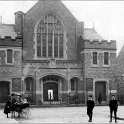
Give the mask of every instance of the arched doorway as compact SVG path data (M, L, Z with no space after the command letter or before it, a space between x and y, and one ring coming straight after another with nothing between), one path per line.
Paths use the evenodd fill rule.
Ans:
M53 81L54 82L48 82L43 84L43 95L44 93L43 97L44 101L50 101L50 100L54 101L58 101L58 84L57 83Z
M59 101L60 95L60 91L63 91L65 89L64 80L63 78L57 75L48 75L42 78L43 86L43 100L44 102L51 101Z
M102 104L100 103L105 103L107 99L106 94L106 81L98 81L96 82L95 83L95 98L97 102L97 103Z
M60 77L55 75L48 75L42 78L43 84L43 101L58 101L58 91L59 85L58 84Z
M10 82L6 81L0 81L0 103L5 103L7 101L8 97L9 93L10 95L10 91L9 88L10 90L9 86Z

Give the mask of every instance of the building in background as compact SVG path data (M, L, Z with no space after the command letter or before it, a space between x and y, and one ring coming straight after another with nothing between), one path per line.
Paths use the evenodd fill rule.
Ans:
M15 13L15 25L10 25L0 24L0 55L1 59L0 72L0 102L5 102L8 95L14 92L20 92L29 98L32 104L39 104L37 105L46 104L85 104L87 99L87 95L93 95L94 98L97 104L100 96L101 98L101 103L104 104L108 103L108 101L111 91L116 91L117 89L112 70L111 66L115 65L116 53L116 42L114 41L109 42L104 40L95 30L94 28L84 28L84 23L77 20L64 5L61 1L47 1L43 0L38 2L26 13L19 11Z
M121 49L119 54L116 59L116 65L112 67L113 72L115 79L116 85L117 83L118 98L120 102L120 104L124 104L124 91L123 93L124 89L124 47L123 45L122 49Z

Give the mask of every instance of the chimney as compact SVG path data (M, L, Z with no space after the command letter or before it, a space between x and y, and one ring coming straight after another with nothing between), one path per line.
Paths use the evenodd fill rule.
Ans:
M24 13L21 11L19 11L15 13L15 31L18 33L16 34L22 35L23 33L23 27Z

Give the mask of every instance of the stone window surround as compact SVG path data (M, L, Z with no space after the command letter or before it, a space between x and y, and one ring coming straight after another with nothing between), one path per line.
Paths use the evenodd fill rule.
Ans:
M9 65L13 65L14 63L14 53L15 51L19 51L21 55L21 49L20 48L8 47L6 48L0 48L0 51L5 51L5 64ZM13 55L12 62L13 63L7 63L7 50L10 49L12 50L12 55L13 53L12 57Z
M99 61L98 57L99 53L97 51L93 51L92 54L92 65L96 65L95 66L99 65ZM97 63L98 64L94 64L93 59L93 53L97 53L97 61L96 59Z
M6 55L5 59L6 57L5 61L6 59L6 64L10 64L11 65L12 64L13 66L14 61L14 56L13 58L14 54L14 53L13 49L7 48L6 51ZM7 60L8 57L7 52L8 50L12 50L12 62L8 62L8 58Z
M99 60L98 57L101 52L103 55L103 60L102 58L103 63L102 66L107 67L109 67L111 63L110 60L110 53L115 53L113 51L101 50L95 51L97 50L92 50L91 52L90 50L92 57L92 63L91 64L94 68L94 66L97 67L98 67L100 63L99 64ZM108 52L109 56L109 61L108 59L109 62L108 63L110 64L106 65L104 63L104 53L107 52ZM97 52L97 64L93 64L93 52Z
M109 66L110 64L110 52L106 51L104 51L103 54L103 66ZM107 52L108 54L108 64L105 64L104 61L104 53Z
M59 21L60 19L63 26L63 40L64 38L63 43L63 47L64 51L63 49L64 54L63 52L63 58L54 58L57 60L62 60L67 59L67 34L65 30L64 31L65 27L64 29L65 26L62 20L62 18L57 15L56 15L52 13L53 17L54 15ZM34 43L33 48L35 52L34 57L35 60L41 60L48 59L52 59L48 57L43 58L45 57L37 57L37 43L36 38L37 40L37 34L36 36L37 32L37 29L38 25L43 17L47 15L49 15L49 13L47 13L47 14L41 17L36 24L34 28L34 34L33 39Z
M92 56L91 54L92 58L92 64L91 62L92 66L98 67L96 66L99 66L99 61L98 56L99 58L99 52L94 50L93 52L92 50ZM93 53L96 52L97 54L97 64L94 64L93 61Z

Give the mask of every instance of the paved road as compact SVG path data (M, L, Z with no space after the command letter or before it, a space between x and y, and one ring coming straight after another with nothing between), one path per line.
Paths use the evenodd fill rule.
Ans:
M88 118L86 114L86 107L55 107L53 108L31 108L30 110L31 114L29 118L27 119L16 119L6 118L6 117L3 112L3 110L0 110L0 123L33 123L75 123L90 124L87 122ZM95 107L94 110L93 120L92 124L109 124L109 110L108 106L103 106L105 107L99 106ZM119 106L118 112L118 116L122 118L124 118L124 106ZM124 120L118 120L118 123L123 124L124 124ZM114 119L113 122L111 123L114 123Z

